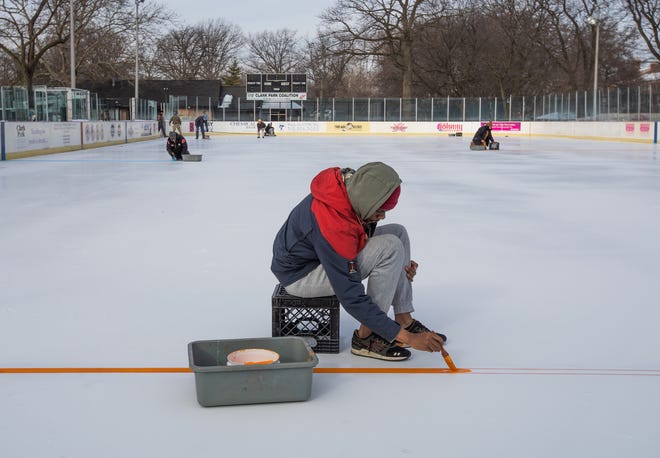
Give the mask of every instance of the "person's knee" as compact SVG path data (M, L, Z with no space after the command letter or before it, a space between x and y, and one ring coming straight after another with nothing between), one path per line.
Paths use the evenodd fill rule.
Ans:
M408 235L406 227L400 224L396 223L391 223L400 239L407 238L408 238Z
M380 243L382 244L382 248L387 257L398 258L402 259L405 253L404 245L402 241L398 235L389 233L391 234L385 234L378 236L372 240L378 238Z
M377 228L376 233L378 235L390 234L395 236L404 243L404 245L409 243L409 238L406 227L400 224L395 223L391 223L386 225L380 226Z

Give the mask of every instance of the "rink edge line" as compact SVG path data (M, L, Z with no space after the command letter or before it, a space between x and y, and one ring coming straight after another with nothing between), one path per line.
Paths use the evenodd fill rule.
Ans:
M312 372L320 374L452 374L469 373L477 375L535 375L602 376L643 376L660 377L660 370L628 369L588 369L532 368L474 368L470 369L460 368L456 371L445 368L380 368L330 367L328 368L314 368ZM21 368L0 368L0 374L61 374L84 373L189 373L193 372L190 368L182 367L46 367L42 368L34 367L25 367Z

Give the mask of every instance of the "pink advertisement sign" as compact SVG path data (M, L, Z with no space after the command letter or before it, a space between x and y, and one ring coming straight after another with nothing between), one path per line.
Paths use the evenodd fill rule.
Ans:
M441 122L436 125L437 130L441 132L461 132L463 129L462 123Z
M506 122L494 121L492 127L492 131L500 131L517 132L521 131L521 122ZM481 125L485 125L487 123L482 121Z

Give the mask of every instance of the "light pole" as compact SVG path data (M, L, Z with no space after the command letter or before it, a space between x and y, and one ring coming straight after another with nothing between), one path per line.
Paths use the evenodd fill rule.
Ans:
M134 116L133 120L137 119L138 113L138 101L139 91L138 87L139 77L139 22L138 9L139 3L142 3L146 0L135 0L135 85L134 108Z
M596 17L590 16L587 18L587 22L592 26L595 26L596 30L595 42L594 63L594 71L593 104L593 116L595 121L597 114L597 96L598 74L598 65L599 43L599 36L600 14L600 9L596 9L597 15Z
M164 101L162 105L162 111L165 112L166 112L166 108L168 103L168 92L169 88L167 87L163 87L164 97Z
M70 6L70 70L70 88L76 88L75 65L75 32L74 9L74 4L73 0L69 0Z

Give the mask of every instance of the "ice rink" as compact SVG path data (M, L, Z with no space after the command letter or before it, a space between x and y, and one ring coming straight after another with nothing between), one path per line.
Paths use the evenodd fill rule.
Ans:
M170 161L161 140L0 162L0 458L137 458L276 457L351 458L356 457L658 458L660 450L660 168L657 145L499 136L501 151L470 152L467 139L443 136L283 136L261 139L251 136L217 136L208 141L190 139L191 152L204 155L200 163ZM204 408L197 403L192 373L14 373L6 368L187 368L187 343L197 340L271 336L271 294L276 282L269 268L273 238L292 207L309 192L309 182L319 170L334 166L358 167L369 161L385 161L398 171L403 181L400 202L384 221L406 224L413 241L413 257L420 265L415 284L416 318L450 338L446 347L457 366L473 370L465 374L314 374L311 400L304 402ZM387 367L420 368L446 367L441 355L417 352L405 363L389 363L350 355L350 337L357 323L342 310L340 354L319 354L319 368Z

